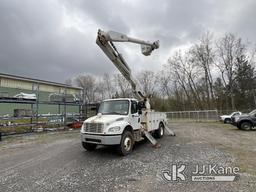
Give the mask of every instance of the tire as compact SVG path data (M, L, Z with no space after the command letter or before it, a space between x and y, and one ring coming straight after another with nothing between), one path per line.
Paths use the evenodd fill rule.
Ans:
M225 125L226 123L230 124L231 123L231 119L226 118L224 121Z
M160 122L159 127L155 132L155 137L158 138L162 138L164 135L164 126L162 122L161 124Z
M242 122L240 126L242 130L244 130L248 131L252 129L252 124L249 122Z
M96 149L97 145L98 144L86 143L87 142L82 142L82 145L84 148L85 149L88 151L94 151Z
M134 141L133 134L129 131L125 131L122 135L122 136L121 140L120 145L117 146L118 153L123 156L125 156L131 153L133 149Z

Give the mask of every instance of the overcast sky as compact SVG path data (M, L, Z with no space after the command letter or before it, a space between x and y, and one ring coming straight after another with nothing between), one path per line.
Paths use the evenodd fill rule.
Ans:
M113 30L124 33L130 36L152 41L160 40L160 48L149 57L141 55L139 46L130 44L119 44L120 49L134 73L143 69L159 70L174 50L188 47L191 43L195 43L205 31L211 31L217 36L226 33L231 32L247 40L256 42L256 0L160 0L156 1L142 0L23 0L0 0L0 72L59 82L63 82L67 79L82 74L88 73L96 75L101 75L106 72L112 74L117 72L117 70L95 43L98 28L108 31Z

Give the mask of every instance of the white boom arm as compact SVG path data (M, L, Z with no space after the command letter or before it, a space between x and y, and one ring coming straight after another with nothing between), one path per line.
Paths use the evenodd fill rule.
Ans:
M138 83L133 77L131 74L131 71L129 67L122 56L117 50L113 43L114 42L129 42L139 44L141 45L141 49L142 53L146 56L150 55L153 50L159 48L159 41L156 41L152 43L150 42L137 39L128 37L127 35L112 31L107 32L101 31L103 30L98 30L98 35L96 41L97 44L114 64L131 85L134 93L135 95L138 99L143 99L147 97L142 93Z

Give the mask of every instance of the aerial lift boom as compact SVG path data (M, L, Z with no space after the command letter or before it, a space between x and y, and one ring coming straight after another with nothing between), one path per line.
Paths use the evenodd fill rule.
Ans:
M159 41L151 42L141 40L129 37L127 35L113 31L105 32L101 30L98 30L98 34L96 42L103 51L114 64L118 69L121 73L131 85L135 96L140 100L145 99L148 97L143 93L142 92L140 87L138 83L134 77L132 76L131 71L129 67L122 56L117 50L113 42L129 42L142 45L141 46L142 55L149 56L153 50L159 48Z

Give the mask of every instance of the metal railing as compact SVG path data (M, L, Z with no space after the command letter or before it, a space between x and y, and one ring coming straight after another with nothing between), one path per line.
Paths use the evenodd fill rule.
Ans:
M194 121L198 122L203 121L218 121L219 119L218 110L200 110L198 111L176 111L166 112L167 118L172 121Z
M70 113L70 114L63 115L65 114L42 114L35 117L36 116L26 117L0 117L0 130L1 136L3 136L19 134L27 133L36 132L39 130L45 131L53 127L57 129L58 128L66 127L69 124L73 123L73 122L81 120L82 116L79 114ZM38 117L37 121L33 120L37 117ZM1 142L1 137L0 140Z

